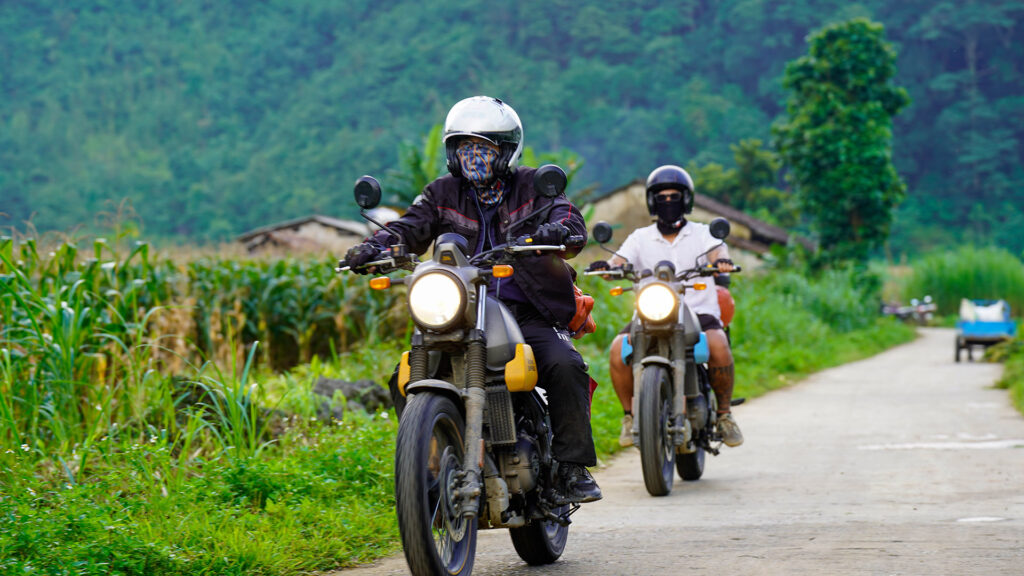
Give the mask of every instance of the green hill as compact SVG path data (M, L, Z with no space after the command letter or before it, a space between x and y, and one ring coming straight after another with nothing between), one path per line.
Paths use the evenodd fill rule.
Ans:
M1014 1L867 0L853 4L845 1L682 0L677 2L530 0L511 3L330 0L269 0L261 2L130 2L125 0L4 3L0 16L0 190L0 226L33 224L41 230L96 226L127 197L151 236L217 239L272 221L316 211L351 217L350 182L363 173L384 174L395 167L399 142L418 141L457 99L483 92L509 101L523 118L527 144L539 151L569 149L586 159L574 185L609 189L646 174L658 163L733 163L729 144L752 137L770 140L770 123L782 113L785 97L780 80L786 62L806 52L804 36L821 25L862 15L881 22L900 51L898 83L908 89L914 103L896 119L894 155L910 192L897 217L893 243L898 251L966 241L1003 243L1017 253L1023 250L1024 110L1024 44L1019 39L1024 9Z

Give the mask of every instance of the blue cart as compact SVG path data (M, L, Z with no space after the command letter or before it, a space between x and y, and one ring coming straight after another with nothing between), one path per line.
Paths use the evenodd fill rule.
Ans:
M957 325L955 361L961 362L961 350L966 350L968 359L973 361L972 352L972 347L979 346L984 348L1005 340L1014 338L1017 333L1017 325L1011 318L1009 303L1004 300L962 299L960 307L959 319Z

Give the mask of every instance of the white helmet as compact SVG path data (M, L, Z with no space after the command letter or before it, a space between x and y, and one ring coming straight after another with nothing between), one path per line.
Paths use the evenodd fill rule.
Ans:
M518 116L512 108L498 99L485 96L475 96L460 101L451 108L445 122L443 140L445 144L448 171L454 176L461 177L461 168L455 153L460 137L473 136L487 140L499 148L499 157L494 168L497 176L504 177L514 172L518 164L523 148L522 138L523 134L522 125Z

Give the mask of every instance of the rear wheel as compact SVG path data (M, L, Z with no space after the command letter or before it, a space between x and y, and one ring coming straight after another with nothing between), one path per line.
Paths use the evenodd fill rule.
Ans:
M717 410L717 403L710 385L707 372L702 365L697 367L697 376L701 393L695 400L707 407L706 411L699 412L708 414L701 426L693 432L696 451L690 454L676 454L676 469L680 477L685 481L694 481L700 479L703 475L706 453L704 446L708 445L712 427L710 420L710 412ZM734 405L741 403L742 399L734 399Z
M475 555L477 519L463 517L454 493L458 486L457 474L462 468L464 457L464 425L462 417L454 403L446 397L426 392L411 396L400 422L396 445L395 492L399 528L408 565L413 576L441 576L471 573Z
M524 561L531 565L541 565L553 563L561 556L567 541L568 533L568 527L549 520L535 521L529 525L519 528L513 528L509 531L515 550ZM566 512L568 507L554 510L555 515L560 515Z
M694 453L676 455L676 468L679 475L684 481L692 481L699 480L703 474L706 454L704 448L698 445Z
M673 467L675 459L675 450L670 440L669 429L672 411L672 386L666 369L662 366L653 365L644 369L642 376L641 395L639 405L639 415L640 449L643 475L647 491L654 496L665 496L671 491L673 483Z

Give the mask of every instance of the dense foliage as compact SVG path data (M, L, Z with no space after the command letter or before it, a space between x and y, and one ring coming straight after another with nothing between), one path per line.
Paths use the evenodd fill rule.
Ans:
M882 23L899 52L897 83L906 87L914 103L895 122L894 160L908 187L907 199L897 216L893 243L896 250L967 241L1004 243L1017 253L1024 247L1024 214L1020 202L1024 121L1024 45L1018 38L1024 10L1016 0L797 1L704 0L599 2L587 1L458 2L275 0L261 2L149 2L63 0L58 2L6 3L0 17L0 209L16 226L30 218L42 230L89 226L122 198L130 198L152 235L213 239L312 211L351 217L350 182L363 173L386 174L398 164L400 142L419 143L458 98L485 92L509 100L523 117L527 143L540 152L570 149L586 160L574 185L608 190L648 173L657 163L732 165L730 145L749 138L767 139L771 122L782 114L785 96L781 80L786 63L806 52L805 36L824 25L863 16Z
M907 103L906 91L890 84L895 72L895 52L885 40L883 27L862 18L827 27L809 38L809 54L790 63L785 70L784 86L793 92L787 104L787 119L776 126L780 152L791 169L791 177L804 212L811 220L819 241L821 261L865 263L870 254L882 246L887 238L893 210L904 194L904 186L893 165L891 155L892 119Z
M953 251L933 254L915 261L910 276L903 282L903 293L904 301L929 295L935 300L940 315L958 315L960 299L1003 299L1008 301L1014 316L1020 318L1024 313L1024 261L1004 249L991 247L983 248L969 246Z

